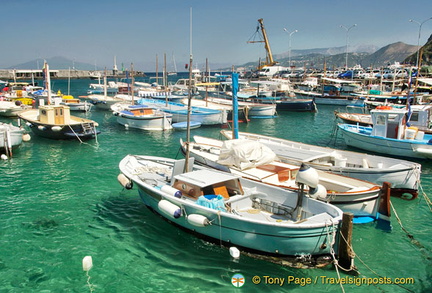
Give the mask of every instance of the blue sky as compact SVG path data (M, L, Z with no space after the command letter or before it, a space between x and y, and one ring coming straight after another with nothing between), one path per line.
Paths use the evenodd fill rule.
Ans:
M408 20L412 19L421 22L432 16L432 0L405 1L397 0L314 0L310 1L272 0L221 0L217 1L195 0L114 0L1 0L0 27L3 33L1 48L0 69L37 59L45 59L58 56L103 67L112 68L115 55L119 68L122 62L127 66L134 62L136 70L155 70L155 61L158 54L160 71L163 64L163 55L167 55L167 66L172 68L172 54L180 71L189 60L190 46L190 11L192 7L192 50L195 67L203 68L207 57L211 68L221 65L236 65L266 57L263 44L247 44L257 28L259 18L263 18L273 54L287 53L289 45L289 34L282 29L286 28L289 32L298 30L291 38L291 50L346 46L346 32L341 26L358 25L349 32L349 46L372 45L380 47L400 41L413 45L417 45L419 25ZM422 25L420 44L424 44L432 33L432 19Z

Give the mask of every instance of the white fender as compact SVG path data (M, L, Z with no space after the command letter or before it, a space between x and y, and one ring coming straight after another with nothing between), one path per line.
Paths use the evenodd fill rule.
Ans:
M181 215L181 208L176 205L166 200L160 200L158 204L158 206L159 210L163 212L167 215L175 219L179 218Z
M205 216L197 214L190 214L189 216L188 214L187 220L190 224L199 227L204 227L210 225L210 222Z
M117 176L118 183L119 182L124 188L129 189L130 189L134 186L133 185L132 181L128 178L122 173Z
M161 187L161 191L168 195L173 196L179 198L181 198L182 194L181 191L168 185L165 185Z

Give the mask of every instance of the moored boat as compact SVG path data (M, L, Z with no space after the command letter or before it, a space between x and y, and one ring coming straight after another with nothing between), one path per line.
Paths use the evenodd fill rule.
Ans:
M21 144L23 140L23 135L25 134L25 130L21 127L18 127L11 124L3 123L0 122L0 151L5 151L5 153L10 155L12 153L12 149L15 148Z
M54 139L76 139L81 140L94 138L101 132L95 129L98 125L98 123L92 120L70 115L70 110L68 106L62 105L47 105L45 106L41 106L37 109L30 109L18 113L18 117L26 122L27 126L31 129L34 134L42 137Z
M346 144L350 146L365 150L394 156L421 159L432 159L432 135L419 131L417 127L410 126L406 120L409 116L408 109L392 109L379 109L371 110L372 123L372 127L368 127L350 124L338 124L338 127Z
M227 243L255 252L280 256L291 255L319 255L328 254L334 247L333 233L337 233L343 212L335 206L306 197L303 193L298 193L252 181L230 174L197 166L189 166L189 172L184 172L185 165L192 165L193 160L177 160L159 157L128 155L122 159L119 165L120 172L119 180L127 189L135 185L145 205L172 223L213 241Z
M417 127L419 132L420 131L431 134L432 130L430 126L432 125L432 105L427 104L423 105L410 105L408 112L410 116L408 122L411 127ZM371 114L361 113L355 113L343 112L335 111L335 116L345 123L348 124L353 124L363 126L372 126L373 124L372 118ZM375 109L380 110L390 110L394 108L390 104L385 106L379 106ZM395 109L401 109L402 107L400 106ZM402 106L406 108L406 105Z
M0 116L7 117L17 117L17 114L22 111L30 108L30 106L24 104L20 101L0 101Z
M259 142L250 140L227 140L223 141L206 137L194 136L194 142L189 142L189 148L190 156L195 158L195 162L215 169L229 172L251 180L299 192L299 187L296 183L296 179L300 166L287 163L280 161L272 150ZM389 204L386 192L377 185L366 181L328 172L317 170L317 174L319 187L306 189L310 197L336 205L345 212L351 212L356 217L355 221L361 223L372 221L380 217L386 220L391 216L387 212ZM181 151L186 155L187 144L181 140ZM385 212L380 213L380 207Z
M279 138L244 132L239 132L238 137L241 139L245 139L258 141L269 147L278 157L282 161L294 164L300 166L303 162L316 169L327 171L372 182L381 185L385 182L391 183L391 196L409 196L413 198L417 197L420 181L421 169L421 165L418 163L401 159L387 157L374 155L307 144L302 143ZM232 131L222 130L220 134L229 139L233 138Z
M111 106L113 113L117 118L117 122L127 127L136 128L145 130L160 131L172 129L171 120L171 115L167 114L162 111L143 105L132 105L128 103L117 103Z
M172 120L174 123L187 121L188 111L188 107L185 105L180 103L168 102L158 100L141 98L136 100L137 104L146 105L152 107L157 108L164 112L172 115ZM201 107L191 107L190 121L200 122L203 125L219 125L227 123L227 112L222 110L218 110Z

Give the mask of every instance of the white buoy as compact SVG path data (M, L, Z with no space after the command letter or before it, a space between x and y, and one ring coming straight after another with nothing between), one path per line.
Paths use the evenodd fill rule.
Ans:
M62 127L60 126L54 126L50 129L53 129L51 130L57 132L62 130Z
M24 133L22 137L23 141L27 142L31 140L31 136L27 133L25 135Z
M83 270L87 272L91 269L93 265L92 261L92 257L90 256L85 256L83 259L82 263L83 265Z
M1 154L0 158L3 160L7 160L8 159L7 155L3 154Z
M210 222L207 217L197 214L190 214L189 216L188 214L187 220L190 224L199 227L204 227L210 225Z
M46 127L41 125L37 127L39 128L38 129L41 131L45 130L46 128Z
M233 258L238 259L240 256L240 252L238 248L234 247L230 247L229 250L230 254Z

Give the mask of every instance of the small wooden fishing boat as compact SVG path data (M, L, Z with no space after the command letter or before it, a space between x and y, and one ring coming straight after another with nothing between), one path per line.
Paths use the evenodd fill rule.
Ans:
M146 206L172 223L198 235L219 243L228 243L254 252L281 256L306 254L311 256L326 254L337 247L333 247L333 233L337 233L342 216L342 211L334 206L305 196L303 192L299 193L249 180L227 173L192 165L193 159L188 160L190 166L185 170L185 160L176 160L167 158L148 156L127 155L118 163L121 174L117 177L124 187L129 188L136 186L142 200ZM301 184L308 184L307 178Z
M156 109L143 105L132 105L129 103L117 103L111 106L113 113L117 118L117 122L127 127L136 128L145 130L160 131L172 129L171 122L171 115L168 114Z
M94 138L100 131L96 130L98 123L92 120L87 119L70 115L70 110L68 106L62 105L48 105L44 106L41 106L37 109L30 109L18 113L18 117L26 122L27 126L31 129L34 134L42 137L54 139L76 139L81 140Z
M379 109L371 110L372 123L373 127L368 127L349 124L338 124L338 127L346 144L353 147L383 154L401 157L421 159L432 159L432 135L419 130L415 127L409 126L406 120L409 115L409 109L392 109Z
M302 143L279 138L244 132L239 132L238 137L241 139L253 140L258 141L267 146L276 154L281 161L300 166L303 162L316 169L327 171L372 182L381 185L385 182L391 183L391 195L413 198L417 197L420 181L421 165L418 163L401 159L387 157L374 155L307 144ZM229 139L233 138L232 132L227 130L222 130L220 134Z
M252 180L298 192L299 187L296 183L296 178L300 166L287 163L280 161L272 150L259 142L250 140L248 141L236 139L223 141L206 137L194 136L194 142L189 143L190 156L195 158L195 162L215 169L229 172L243 177ZM380 217L388 221L389 214L382 215L379 213L380 207L385 214L389 208L389 197L386 198L387 193L376 184L358 179L318 170L317 175L319 179L319 188L308 189L308 196L336 205L344 211L353 213L356 221L362 223L375 220ZM182 153L186 154L187 144L180 139Z

